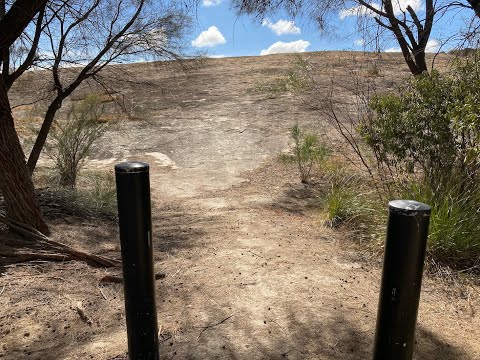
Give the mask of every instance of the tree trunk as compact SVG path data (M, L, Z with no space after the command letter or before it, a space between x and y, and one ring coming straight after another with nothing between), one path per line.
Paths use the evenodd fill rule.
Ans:
M417 66L418 71L422 74L429 71L428 70L426 60L425 48L421 48L423 49L414 49L415 53L415 62Z
M477 17L480 17L480 0L468 0L469 3L472 7Z
M417 75L421 75L423 72L417 65L413 58L412 57L410 52L408 49L406 50L402 48L401 47L402 53L402 54L408 66L411 73L416 76Z
M410 70L413 75L421 75L424 70L418 67L418 63L414 60L416 60L416 54L414 59L407 43L396 18L393 14L393 7L391 11L391 16L389 16L389 20L391 25L392 30L396 38L401 50L403 56ZM425 59L425 54L423 50L423 56ZM427 70L426 65L425 66L425 70Z
M0 23L0 60L5 59L8 54L8 49L21 35L25 28L32 20L40 9L45 6L46 0L16 0L9 10L1 20Z
M18 222L24 223L47 235L49 234L49 230L43 218L40 207L37 201L32 180L25 161L25 157L17 134L15 129L9 101L4 82L0 75L0 190L3 195L5 203L7 217Z
M56 113L61 106L63 101L66 98L63 96L58 96L50 105L47 110L45 117L40 130L30 154L27 164L29 170L32 175L37 165L37 163L44 146L55 117Z

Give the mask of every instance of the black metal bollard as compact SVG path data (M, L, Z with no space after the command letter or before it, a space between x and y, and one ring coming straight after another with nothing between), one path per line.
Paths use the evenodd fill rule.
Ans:
M377 319L373 360L411 360L413 356L416 322L418 310L428 231L431 208L425 204L410 200L397 200L389 202L389 213L379 305Z
M120 236L123 271L126 317L129 355L129 360L159 360L158 331L155 298L152 241L151 208L149 177L149 165L141 162L126 162L115 165L118 208Z

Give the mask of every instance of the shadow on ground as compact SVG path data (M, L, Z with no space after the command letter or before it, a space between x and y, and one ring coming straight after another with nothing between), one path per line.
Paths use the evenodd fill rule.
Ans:
M110 219L95 219L91 217L84 218L66 213L64 215L61 208L57 208L57 214L63 215L50 222L52 233L51 239L68 245L79 250L114 258L120 258L119 236L118 223ZM181 249L187 249L193 247L197 239L206 234L202 228L206 228L219 221L215 216L211 216L172 204L153 208L152 213L153 237L155 246L154 250L158 253L172 253ZM31 259L24 254L42 253L46 254L57 253L55 249L48 246L14 233L5 228L0 230L0 272L4 272L6 266L18 263L27 263L31 261L37 261L42 259ZM61 258L51 261L64 262Z
M170 254L180 250L192 248L199 244L196 241L206 235L206 231L218 226L221 221L221 217L216 215L206 214L205 210L182 206L172 203L157 205L152 211L153 238L154 240L154 250L158 252Z
M285 211L292 214L303 215L307 209L313 206L318 206L318 198L321 193L322 189L320 184L304 184L300 183L291 183L275 198L271 205L271 208Z
M237 360L250 359L322 359L355 360L372 358L374 331L374 326L367 330L351 320L340 312L336 312L319 320L320 314L307 314L290 309L286 318L274 323L267 321L259 326L238 326L233 322L204 333L201 338L188 344L184 351L173 346L171 351L168 346L163 351L165 359L175 358L190 359L233 359ZM420 327L417 331L417 340L414 359L419 360L474 360L464 350L454 347L445 339L427 329ZM213 336L213 332L223 332L224 334Z

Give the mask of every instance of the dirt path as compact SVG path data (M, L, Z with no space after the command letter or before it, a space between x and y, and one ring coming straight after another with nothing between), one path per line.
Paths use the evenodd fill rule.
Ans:
M293 169L277 161L277 155L289 145L288 131L295 119L315 127L318 113L299 108L291 97L270 98L247 92L259 74L275 74L289 66L280 56L249 63L246 59L215 61L188 78L168 76L149 65L142 65L148 70L137 74L166 84L172 92L160 100L148 97L150 121L124 124L109 133L98 147L92 167L112 170L113 163L124 160L141 159L151 163L151 177L156 271L166 272L166 278L157 282L157 302L162 359L370 359L372 350L380 277L380 266L363 262L342 234L324 227L318 212L306 207L305 192ZM124 359L127 350L122 286L118 284L101 285L99 281L107 273L79 263L41 264L0 269L0 354L3 359L31 359L35 360L78 359L112 360ZM424 281L418 321L416 360L480 360L479 328L479 289L467 286L453 287L428 277ZM96 221L85 222L67 218L52 220L55 238L81 248L111 256L119 256L117 225ZM193 90L183 98L176 91L186 84ZM91 324L81 320L78 308L83 309Z
M168 275L157 283L157 301L162 359L367 359L371 357L381 269L361 262L349 246L339 240L339 234L323 227L318 216L306 208L295 173L274 161L249 174L248 181L227 190L203 193L199 196L182 198L160 196L154 175L152 185L156 207L154 211L155 267ZM4 359L125 359L126 346L122 286L115 284L100 286L98 281L105 273L80 264L68 263L62 265L41 265L10 269L1 279L2 353ZM463 294L450 290L442 283L426 278L423 289L419 316L416 359L478 359L480 355L478 317L475 313L478 303L473 288L462 288ZM59 221L55 227L56 233L72 237L67 240L88 249L91 244L111 255L115 253L116 229L99 224L66 225ZM83 323L76 311L79 301L93 325Z
M171 242L162 242L158 250L169 254L158 262L161 269L170 269L175 275L167 278L159 289L162 309L159 313L163 337L167 340L164 349L165 358L196 359L367 359L371 356L380 278L379 268L366 265L358 260L350 247L339 240L339 235L322 226L320 218L306 208L296 175L280 164L274 162L254 172L246 183L227 191L210 192L203 196L183 200L178 223L172 223L164 217L168 226L162 225L162 217L158 218L158 233L188 228L193 237L188 239L190 246L185 248L178 244L175 236ZM475 359L480 356L477 339L479 323L467 298L461 299L456 293L449 297L442 290L439 283L427 279L423 291L419 320L417 359Z

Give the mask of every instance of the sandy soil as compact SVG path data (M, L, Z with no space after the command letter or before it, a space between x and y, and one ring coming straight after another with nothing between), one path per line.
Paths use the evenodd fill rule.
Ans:
M147 85L126 83L122 91L145 120L124 121L108 133L97 146L89 167L111 171L114 163L125 160L141 160L150 162L156 271L167 273L166 277L156 283L162 359L367 359L371 357L381 270L377 261L365 261L344 234L325 227L318 211L307 206L308 189L299 183L295 169L277 161L278 154L289 147L288 131L295 121L319 129L319 114L286 94L271 98L251 91L258 78L273 78L291 65L290 56L272 56L261 58L224 59L209 60L185 74L166 64L142 64L128 69L139 83L149 80ZM4 359L94 359L103 360L126 359L127 347L122 284L100 284L100 279L109 271L92 268L79 262L41 263L7 266L0 263L0 357ZM418 319L416 359L479 359L479 288L471 285L454 285L425 276ZM50 220L55 239L95 253L119 257L117 225L101 220L85 220L67 217ZM347 76L340 69L353 65L351 55L328 53L311 55L326 84L332 71ZM398 78L407 74L399 58L384 59L389 66L380 80L387 84L390 72ZM85 323L78 314L79 306L92 323Z

